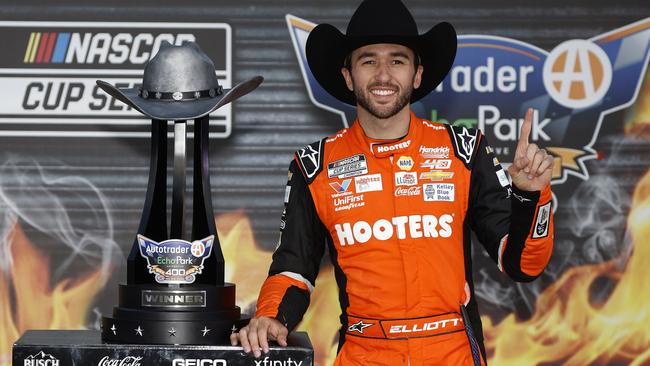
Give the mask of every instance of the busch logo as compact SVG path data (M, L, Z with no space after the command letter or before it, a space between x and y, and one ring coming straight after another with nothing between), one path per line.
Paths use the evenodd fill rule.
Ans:
M379 219L372 225L365 221L359 221L352 224L350 223L336 224L335 227L340 245L342 246L355 244L356 242L363 243L367 242L372 238L382 241L392 239L397 230L397 239L416 238L428 237L436 238L441 237L446 238L452 236L452 229L450 225L453 221L453 216L446 214L442 214L439 218L433 215L420 215L402 216L394 217L390 220L384 219Z
M223 359L174 359L171 366L227 366L227 361Z
M143 357L127 356L121 359L110 359L109 356L104 356L100 361L97 366L141 366L140 362Z
M59 366L59 360L49 354L46 354L42 351L35 355L29 356L24 360L23 366Z

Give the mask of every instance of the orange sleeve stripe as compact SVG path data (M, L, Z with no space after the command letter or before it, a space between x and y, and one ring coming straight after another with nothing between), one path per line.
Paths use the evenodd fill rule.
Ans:
M554 228L552 210L551 211L549 221L549 227L547 237L533 239L529 233L524 249L521 256L520 267L522 272L532 277L539 275L547 265L552 254L553 246ZM543 205L548 203L552 198L550 184L541 192L536 211ZM533 230L536 223L532 222L531 231Z
M264 316L274 318L278 313L279 307L285 294L287 289L293 286L301 288L308 292L310 291L306 284L300 281L281 274L277 274L267 278L262 286L258 299L257 306L256 317Z

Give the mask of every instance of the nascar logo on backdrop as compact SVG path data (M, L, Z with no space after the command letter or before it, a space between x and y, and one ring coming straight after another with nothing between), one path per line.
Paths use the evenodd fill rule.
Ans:
M95 80L102 79L122 87L137 87L142 79L142 72L147 61L156 54L163 40L179 46L186 41L196 41L215 63L217 77L224 89L232 86L231 47L231 28L226 23L159 23L137 22L51 22L29 21L0 21L0 35L8 41L0 54L0 99L4 105L0 113L0 136L31 137L150 137L149 120L133 109L107 95L96 86ZM229 104L211 114L210 137L228 137L231 131L231 105Z
M531 140L548 150L556 159L553 177L553 184L564 183L569 174L586 180L590 176L583 162L598 156L592 147L596 140L604 116L631 105L637 97L650 55L650 17L637 22L587 40L568 40L556 46L550 53L533 45L518 40L486 35L464 35L458 37L458 50L455 62L450 73L434 92L411 106L414 112L421 117L455 125L478 128L482 130L500 160L507 163L512 161L526 108L533 107L539 110L533 122ZM355 108L338 101L328 94L315 80L306 61L305 48L307 36L316 24L287 14L286 20L310 98L315 105L340 115L345 128L355 117Z

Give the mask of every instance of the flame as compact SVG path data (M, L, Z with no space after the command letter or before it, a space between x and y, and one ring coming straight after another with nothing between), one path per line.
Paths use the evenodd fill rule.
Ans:
M556 363L567 365L597 365L618 364L641 365L650 364L650 282L647 277L647 262L650 258L650 246L643 241L650 236L650 170L636 187L631 210L627 223L634 247L634 252L622 273L618 271L619 261L615 260L600 264L575 267L568 271L556 282L545 290L537 300L536 312L530 320L518 322L512 314L497 325L493 325L489 318L484 318L486 346L493 365L532 365ZM606 300L598 302L590 299L591 287L598 280L603 278L615 281L617 285Z
M638 98L638 99L626 114L626 119L624 128L626 136L631 136L636 135L647 139L650 138L650 71L646 73Z
M50 277L49 259L31 243L20 226L15 223L7 237L11 249L12 265L7 273L0 271L0 366L10 365L12 344L25 331L31 329L83 329L94 298L105 284L100 270L75 279L65 279L55 284L54 289L50 287Z

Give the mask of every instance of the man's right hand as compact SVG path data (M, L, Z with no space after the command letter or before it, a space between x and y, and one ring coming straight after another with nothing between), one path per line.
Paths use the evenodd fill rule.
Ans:
M235 346L239 343L242 345L244 352L248 353L252 350L255 357L261 357L260 349L265 353L269 352L268 340L276 341L280 346L287 347L287 342L288 330L281 322L276 319L262 316L262 317L251 319L248 325L239 330L239 332L231 334L230 340L232 345Z

